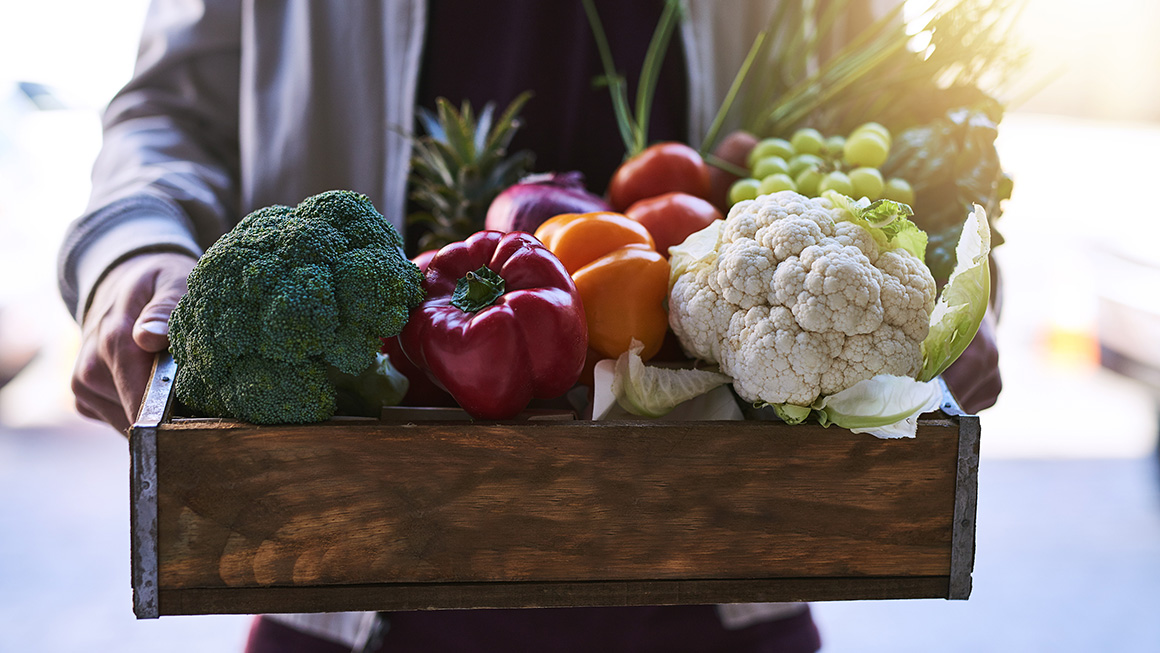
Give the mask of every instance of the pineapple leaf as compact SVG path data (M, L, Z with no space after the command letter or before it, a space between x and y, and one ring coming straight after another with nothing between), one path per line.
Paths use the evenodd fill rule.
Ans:
M489 133L487 139L486 150L493 150L506 149L520 126L518 115L526 103L532 96L531 92L525 91L515 98L509 105Z
M498 121L495 117L495 106L488 102L477 116L469 102L465 101L457 108L445 98L438 98L435 112L420 108L416 113L420 125L426 130L426 135L414 140L409 195L417 209L407 222L426 230L419 238L420 251L463 239L482 228L488 206L499 192L522 178L533 161L532 153L525 151L508 156L506 149L519 126L518 113L531 94L523 93L510 104Z
M495 106L489 102L485 106L479 118L473 134L475 150L478 152L486 152L488 149L488 139L491 129Z
M443 98L438 98L437 103L440 122L445 132L445 138L437 142L444 145L452 156L452 160L461 166L475 158L475 149L473 145L473 129L466 121L471 118L470 102L464 101L462 111L457 111L451 103Z
M417 107L417 116L424 130L430 138L438 141L442 141L446 139L444 131L439 122L438 116L430 110L424 107Z

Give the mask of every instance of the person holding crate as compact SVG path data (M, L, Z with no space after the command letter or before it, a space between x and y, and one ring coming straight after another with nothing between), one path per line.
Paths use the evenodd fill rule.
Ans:
M155 0L149 11L133 78L109 105L104 118L105 143L95 164L90 207L69 229L59 257L61 295L82 327L82 341L72 381L78 412L126 432L137 413L155 354L168 348L167 319L186 288L186 277L201 253L249 211L270 204L293 204L305 196L333 188L350 188L365 194L403 232L414 107L433 107L436 96L502 104L529 88L535 93L513 149L532 149L542 169L581 170L591 182L608 179L623 153L606 90L591 85L602 73L580 3L470 2L466 0L388 0L372 3L336 3ZM301 615L256 620L248 651L453 650L504 650L648 650L815 651L821 646L817 630L804 604L428 612L424 613ZM708 1L688 2L685 20L664 64L653 105L651 139L683 141L704 134L758 27L766 22L772 3L740 3L725 13ZM612 46L624 71L638 70L663 3L597 2ZM989 323L946 378L971 411L993 404L1000 388L993 332ZM726 160L744 161L752 140L733 137L717 150Z

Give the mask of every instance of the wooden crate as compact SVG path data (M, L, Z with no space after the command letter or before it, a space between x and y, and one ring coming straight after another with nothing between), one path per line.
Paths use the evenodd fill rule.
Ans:
M161 360L131 435L132 575L137 617L183 614L715 603L913 598L968 598L973 564L979 433L978 417L962 414L950 398L942 412L923 416L915 439L886 440L806 423L792 427L769 421L664 423L650 422L531 421L482 423L343 419L303 426L258 426L225 420L180 419L169 416L173 361Z

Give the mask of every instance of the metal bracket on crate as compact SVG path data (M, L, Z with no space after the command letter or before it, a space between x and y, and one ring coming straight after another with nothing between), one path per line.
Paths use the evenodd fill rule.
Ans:
M160 616L158 577L158 525L156 449L157 445L157 427L167 418L171 402L171 391L176 369L175 361L166 351L156 357L151 377L136 421L130 429L131 466L130 475L132 577L134 612L138 618L156 618Z
M965 413L941 376L939 380L944 398L941 410L949 416L956 417L959 423L959 443L955 499L953 515L951 559L949 580L948 599L968 599L972 589L972 575L975 553L975 541L977 502L977 489L980 446L980 424L978 416Z

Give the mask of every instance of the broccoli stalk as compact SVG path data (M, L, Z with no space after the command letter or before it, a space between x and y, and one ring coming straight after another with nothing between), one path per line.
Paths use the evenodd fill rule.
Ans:
M335 414L338 399L333 372L357 376L375 364L382 338L400 333L411 309L423 299L422 272L402 255L402 238L364 195L348 191L330 191L304 199L297 207L270 206L251 213L207 250L189 275L189 290L176 307L170 321L171 350L178 367L175 385L176 397L188 408L203 415L231 417L254 423L302 423L326 420Z

